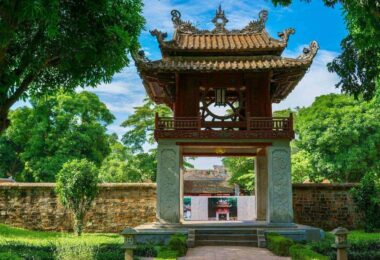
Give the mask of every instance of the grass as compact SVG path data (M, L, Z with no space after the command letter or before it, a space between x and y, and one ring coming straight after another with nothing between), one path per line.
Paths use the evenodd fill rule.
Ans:
M92 234L85 233L79 237L69 233L61 232L52 232L32 231L20 228L11 227L6 225L0 224L0 253L5 253L28 260L59 260L74 259L83 260L92 259L96 260L111 259L120 260L124 259L124 249L122 248L123 240L122 236L115 234L92 233ZM19 258L6 258L2 256L0 259L7 259L11 260Z
M380 242L380 229L378 232L372 233L365 233L364 231L360 230L353 230L355 231L350 231L350 232L348 236L348 240L351 242L363 241L374 242Z
M0 224L0 244L12 242L19 243L23 243L38 246L60 245L62 244L75 245L79 243L83 243L87 245L94 246L105 244L123 244L123 239L121 235L115 234L93 233L85 233L80 237L75 236L74 234L63 232L30 231L25 229L12 227L2 224Z

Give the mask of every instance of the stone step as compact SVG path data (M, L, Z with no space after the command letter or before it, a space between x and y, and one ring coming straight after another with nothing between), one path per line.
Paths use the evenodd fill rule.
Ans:
M201 234L252 234L257 235L257 230L253 229L235 229L237 228L231 229L227 228L221 229L222 228L217 228L215 229L196 229L195 231L196 235Z
M247 246L256 247L258 246L258 242L257 241L245 240L238 240L234 241L228 240L196 240L195 242L195 246Z
M197 234L195 240L234 240L234 241L238 240L242 240L257 241L258 239L257 235L255 234Z

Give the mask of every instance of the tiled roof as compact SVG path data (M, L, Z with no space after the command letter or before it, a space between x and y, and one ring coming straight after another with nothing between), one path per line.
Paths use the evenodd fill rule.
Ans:
M230 185L227 181L223 180L184 180L184 193L187 194L233 194L235 193L235 189L233 185Z
M260 33L256 33L244 34L240 33L234 34L177 34L173 41L165 42L161 42L161 48L165 49L180 50L193 50L216 51L255 51L273 49L281 50L285 48L287 44L287 42L270 38L268 34L265 31Z
M312 59L297 59L285 58L277 56L249 56L225 57L171 57L170 59L147 62L138 62L137 65L140 70L155 70L161 72L199 71L201 72L218 71L230 71L239 70L243 71L246 70L253 71L257 70L276 69L297 68L308 67L311 63Z

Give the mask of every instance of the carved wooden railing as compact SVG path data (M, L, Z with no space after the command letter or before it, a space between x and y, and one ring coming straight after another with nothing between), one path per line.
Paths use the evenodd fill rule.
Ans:
M293 119L291 115L289 118L283 117L252 117L248 118L247 123L247 130L258 130L279 131L293 131Z
M293 131L293 119L292 115L289 117L248 117L247 121L230 122L232 121L219 122L203 121L201 117L159 117L156 114L155 123L155 130L197 130L210 129L215 130L228 128L233 129L253 131Z
M158 130L186 130L197 129L201 129L201 118L199 117L159 117L156 113L155 124L155 129Z

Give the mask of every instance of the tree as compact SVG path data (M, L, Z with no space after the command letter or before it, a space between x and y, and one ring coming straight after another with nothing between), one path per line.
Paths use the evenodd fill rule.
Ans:
M255 181L254 170L254 159L247 157L226 157L221 160L223 164L230 176L229 180L230 184L238 184L241 190L246 194L252 194L254 190Z
M84 223L84 218L87 212L91 207L93 201L98 193L98 170L94 163L87 161L89 160L83 159L79 160L75 159L64 164L58 174L56 186L56 191L61 202L67 209L71 210L74 216L74 232L79 236L81 235Z
M93 1L89 0L82 1L56 0L37 0L33 1L23 0L18 1L4 0L0 5L0 133L4 131L9 124L8 115L10 108L15 102L28 96L39 96L53 93L58 89L72 90L80 86L95 86L102 81L109 82L114 74L129 64L128 52L138 51L138 37L145 21L141 15L142 7L141 0L120 1L106 0Z
M18 152L17 152L19 148L15 145L15 143L10 140L9 140L4 136L0 136L0 159L1 157L0 164L0 178L2 178L14 176L18 173L22 171L24 165L22 161L20 160Z
M154 155L152 156L146 153L141 153L133 154L131 150L127 148L121 143L117 140L117 136L110 136L110 144L111 152L104 160L100 169L99 179L103 182L146 182L151 180L155 180L155 169L153 173L152 170L156 168L150 165L150 162L154 162Z
M172 116L172 112L168 106L164 105L157 105L152 101L148 98L145 98L142 106L136 107L134 109L134 113L125 121L121 124L124 127L132 128L124 134L122 139L124 143L134 152L138 151L143 152L143 145L147 143L151 145L155 143L153 134L154 132L155 119L155 115L157 112L160 116L165 117Z
M324 0L325 5L331 7L338 3L342 4L343 8L343 14L350 34L343 40L341 44L343 52L332 62L327 65L330 72L336 72L341 79L336 86L341 88L345 93L352 94L357 98L361 96L367 100L371 99L375 95L376 87L380 88L379 80L380 70L380 5L378 1L365 0L361 1ZM280 4L286 6L291 4L292 0L271 0L275 5Z
M375 99L371 102L367 102L344 95L331 94L318 97L310 107L300 109L297 116L296 130L299 138L296 142L297 149L305 151L309 157L312 168L313 175L310 176L312 180L318 178L326 178L335 182L358 182L366 172L379 168L380 164L380 113L378 101Z
M156 171L157 167L156 152L156 148L152 148L147 152L144 151L143 146L147 144L147 145L151 146L155 143L154 136L155 114L157 113L161 116L172 116L172 111L165 105L157 105L148 98L145 98L142 106L136 107L134 109L134 113L128 117L128 119L122 123L123 127L131 128L122 137L123 142L133 155L133 159L128 161L128 169L132 171L138 171L141 180L151 179L152 181L156 181Z
M374 232L375 228L380 227L380 222L379 218L380 210L380 185L378 172L367 172L361 180L358 186L352 189L351 194L357 210L363 215L364 228L366 232Z
M72 92L65 93L61 91L51 96L46 96L36 99L31 99L32 108L25 107L19 108L11 112L10 117L13 123L7 130L4 136L5 142L0 142L0 154L7 154L12 158L18 158L13 162L21 162L22 167L18 165L15 171L13 166L3 161L0 170L16 175L16 179L26 181L45 181L54 182L57 173L64 163L72 159L85 158L100 166L103 160L110 152L108 136L105 127L113 121L114 117L106 107L95 94L86 91L79 93ZM1 143L6 144L2 147Z

